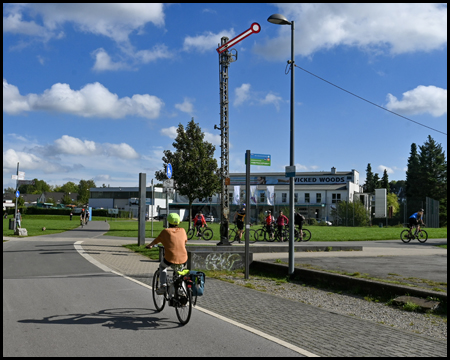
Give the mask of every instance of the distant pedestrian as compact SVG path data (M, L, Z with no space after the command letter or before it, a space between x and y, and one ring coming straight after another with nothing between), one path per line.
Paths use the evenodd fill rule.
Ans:
M6 211L4 214L4 218L7 219L8 214Z
M20 213L20 211L18 208L16 215L16 219L17 227L20 228L21 228L21 223L22 217Z
M72 220L73 214L74 213L70 212L70 220Z

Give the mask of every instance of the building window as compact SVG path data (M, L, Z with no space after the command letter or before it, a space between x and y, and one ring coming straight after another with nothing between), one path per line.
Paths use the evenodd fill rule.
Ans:
M229 204L232 204L233 200L233 193L231 192L229 192L228 196L229 194Z
M265 203L266 199L265 201L265 192L260 192L259 197L259 202L261 203Z
M322 202L321 199L321 193L316 193L316 203L319 204Z
M282 203L286 203L287 201L287 193L282 193Z
M332 194L332 203L339 203L341 200L341 194L337 193L339 194Z
M305 203L310 203L310 194L309 193L305 193Z
M298 193L294 193L294 202L297 203L298 203Z

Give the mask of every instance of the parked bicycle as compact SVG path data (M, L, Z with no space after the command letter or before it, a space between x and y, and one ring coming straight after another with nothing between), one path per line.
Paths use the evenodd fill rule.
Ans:
M428 240L428 235L426 231L421 229L420 227L416 227L414 233L412 233L412 228L407 229L402 231L400 236L401 240L405 243L407 243L414 239L417 239L420 243L424 243Z
M275 235L274 234L275 230L273 225L269 226L266 224L264 224L263 227L257 230L255 235L256 237L256 241L266 241L271 242L275 240L271 237Z
M170 307L175 307L177 317L181 324L184 325L188 323L190 319L192 311L192 306L196 306L197 296L193 295L192 287L193 283L188 269L185 269L184 264L178 265L173 264L168 271L172 270L172 276L168 276L167 291L162 295L158 295L156 291L160 288L160 273L159 268L154 274L152 284L152 291L153 301L157 311L160 312L165 308L166 301Z
M238 241L238 243L245 242L245 228L241 238L243 239L239 240L239 236L237 226L232 227L234 228L229 228L229 233L228 231L229 238L229 242L232 243L236 241ZM256 231L253 229L249 229L249 243L253 243L257 241ZM249 225L252 226L252 224Z
M211 228L207 227L201 227L200 230L199 235L199 239L207 240L207 241L211 239L213 236L213 231ZM189 240L193 239L196 234L197 236L197 228L192 228L188 230L187 234L188 240Z

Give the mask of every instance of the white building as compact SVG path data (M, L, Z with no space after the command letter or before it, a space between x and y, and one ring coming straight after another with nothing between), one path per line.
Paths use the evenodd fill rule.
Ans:
M295 208L308 218L333 221L331 211L339 201L353 202L357 195L359 200L362 196L364 204L368 203L367 195L363 193L362 185L359 184L359 172L355 170L347 171L338 171L333 167L331 171L309 172L297 172L294 178L295 188L294 196ZM259 214L271 209L276 215L280 210L289 207L289 178L283 173L267 172L265 173L250 173L251 194L250 213L251 221L257 219ZM91 207L116 208L129 210L131 199L139 197L137 188L90 188L91 196L89 203ZM228 187L230 199L230 214L234 213L245 201L245 173L230 174L230 183ZM209 198L201 199L195 199L193 203L193 215L200 210L205 214L211 214L220 221L220 197L218 193ZM188 209L189 202L186 196L174 193L169 200L170 208L175 209ZM155 187L155 212L158 207L166 208L166 196L162 188ZM147 188L147 205L153 205L151 188Z

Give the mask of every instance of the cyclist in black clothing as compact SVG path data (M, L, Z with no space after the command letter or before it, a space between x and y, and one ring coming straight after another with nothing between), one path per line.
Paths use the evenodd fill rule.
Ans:
M245 204L243 204L243 206L240 210L235 213L234 219L236 223L238 230L239 238L239 242L241 241L243 232L244 230L244 219L246 214L245 209L246 211Z
M298 225L298 229L300 236L300 241L304 240L303 239L303 230L302 232L303 227L303 223L305 220L305 218L298 210L295 214L295 225Z

